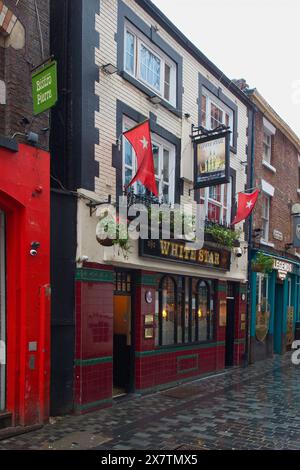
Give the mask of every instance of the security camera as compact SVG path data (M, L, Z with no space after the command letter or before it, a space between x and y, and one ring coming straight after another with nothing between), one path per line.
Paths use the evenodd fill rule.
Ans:
M89 259L89 257L85 255L81 256L80 256L77 261L80 263L87 262Z
M37 250L33 249L30 250L30 255L34 257L37 256L38 253Z
M235 249L234 252L235 256L239 258L242 257L243 253L241 248L239 247Z

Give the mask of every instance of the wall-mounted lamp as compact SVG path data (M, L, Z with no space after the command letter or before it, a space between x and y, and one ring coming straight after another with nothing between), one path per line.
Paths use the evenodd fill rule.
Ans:
M202 311L200 307L198 310L198 317L201 318L202 318Z
M293 247L293 243L286 243L285 246L285 250L287 251Z
M106 74L111 75L117 73L118 70L116 66L110 63L103 65L101 68Z
M162 102L162 98L157 95L153 95L148 98L151 103L156 105L161 103Z
M162 314L162 316L165 320L167 317L167 313L166 309L163 309Z
M241 161L240 163L241 165L246 167L247 165L248 167L248 162L246 161Z

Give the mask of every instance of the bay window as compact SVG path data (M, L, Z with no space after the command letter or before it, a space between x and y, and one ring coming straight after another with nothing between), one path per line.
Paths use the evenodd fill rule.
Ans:
M136 28L132 25L128 23L125 28L125 42L124 55L125 71L152 90L156 94L176 108L176 98L177 66L166 54L153 44Z
M155 134L151 135L152 142L155 176L159 197L159 202L162 203L172 205L174 204L175 172L175 146L166 141ZM131 145L124 136L123 141L123 186L127 186L136 174L137 168L136 155ZM138 180L133 186L134 194L142 195L146 194L147 190ZM123 131L129 130L136 125L136 122L124 117L123 122Z

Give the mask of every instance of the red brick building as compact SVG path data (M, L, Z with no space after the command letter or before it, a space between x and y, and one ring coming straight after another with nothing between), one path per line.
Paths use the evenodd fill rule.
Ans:
M294 337L295 323L299 316L299 296L300 252L294 245L294 213L299 211L296 205L300 203L300 182L299 178L300 156L300 139L259 93L256 89L250 90L246 88L246 92L256 107L254 131L255 140L252 181L253 186L260 188L261 192L253 215L251 260L255 260L259 252L272 260L270 272L257 272L253 265L251 273L251 345L250 352L252 361L258 360L277 353L282 354L290 347Z
M25 427L39 425L45 422L49 415L50 351L50 283L50 160L48 150L48 135L49 117L47 112L33 119L33 104L31 90L31 71L49 56L49 0L41 0L37 4L32 0L18 2L10 0L0 1L0 223L0 428L15 428L13 432L17 432ZM29 132L35 133L36 145L30 145Z

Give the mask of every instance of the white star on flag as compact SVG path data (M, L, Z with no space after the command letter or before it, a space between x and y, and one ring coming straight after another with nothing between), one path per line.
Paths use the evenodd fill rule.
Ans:
M247 209L251 209L251 208L253 204L252 200L251 202L250 200L249 203L248 201L246 205Z
M142 143L143 147L143 149L147 149L148 147L148 142L146 138L144 136L142 140L139 141Z

